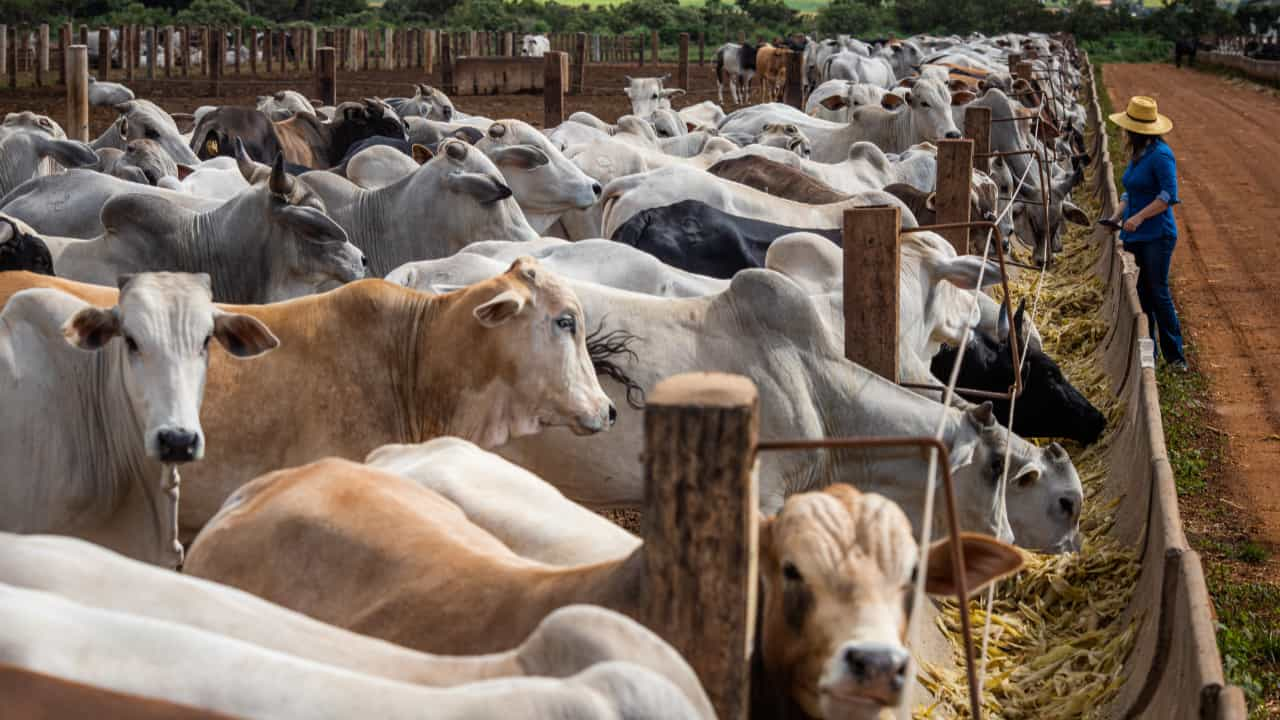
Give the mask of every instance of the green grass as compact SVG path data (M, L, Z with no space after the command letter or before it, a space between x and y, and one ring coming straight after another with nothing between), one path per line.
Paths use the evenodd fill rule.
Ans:
M1208 431L1205 426L1209 399L1207 382L1202 374L1195 372L1173 372L1163 369L1159 372L1161 413L1165 424L1166 442L1170 461L1179 495L1199 494L1206 489L1206 474L1210 466L1221 460L1220 449L1216 445L1201 441Z
M1137 33L1116 33L1099 40L1083 42L1082 46L1089 54L1092 62L1098 67L1106 63L1151 62L1167 61L1172 59L1172 44L1156 36Z

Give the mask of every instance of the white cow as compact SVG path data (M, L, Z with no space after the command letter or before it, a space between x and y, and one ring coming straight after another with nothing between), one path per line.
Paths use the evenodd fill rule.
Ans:
M671 77L667 74L660 77L634 78L625 75L627 86L624 90L632 105L632 114L638 117L645 118L649 117L655 110L671 108L670 98L674 96L684 94L686 90L675 88L664 88L664 82Z
M824 80L842 80L859 83L865 83L887 89L892 87L897 80L893 66L886 58L878 56L868 57L857 53L845 51L831 56L827 59L822 75Z
M850 112L864 106L880 105L882 97L889 91L875 85L844 80L828 80L815 88L806 98L805 113L811 116L835 122L848 122Z
M586 174L576 165L567 159L545 135L523 121L508 119L491 124L476 145L500 170L525 218L536 234L546 230L566 211L587 209L594 205L602 193L602 185Z
M705 718L675 684L658 673L638 665L617 661L601 662L567 678L503 678L479 681L455 688L433 688L392 681L274 651L246 642L189 626L125 612L103 610L46 593L0 584L0 608L7 619L0 631L0 663L86 685L240 717L267 717L306 720L341 720L362 717L408 720L428 715L439 720L612 720L623 717L639 720L699 720Z
M853 110L847 124L831 122L810 117L800 110L778 103L762 104L736 111L728 116L720 128L721 133L742 133L756 136L767 123L787 122L795 124L809 136L813 145L813 160L820 162L838 162L847 157L850 147L857 141L870 141L886 152L901 152L918 142L960 138L961 134L951 114L951 93L946 86L932 81L922 80L902 95L886 94L882 99L882 105Z
M549 40L545 35L539 34L538 35L526 34L521 38L521 55L529 57L543 57L545 53L550 51L550 44Z
M256 109L265 114L274 121L285 120L297 114L305 113L315 115L315 110L311 102L299 92L291 90L282 90L269 95L257 97Z
M22 533L54 532L87 538L142 561L172 566L180 563L182 550L175 536L177 507L162 487L161 463L199 461L205 450L199 415L211 340L217 340L233 357L253 357L271 350L279 343L267 327L252 317L222 311L212 304L209 276L158 273L123 277L117 306L103 310L53 288L38 288L16 292L0 314L0 395L6 398L7 411L0 414L0 457L5 458L4 503L0 508L0 529Z

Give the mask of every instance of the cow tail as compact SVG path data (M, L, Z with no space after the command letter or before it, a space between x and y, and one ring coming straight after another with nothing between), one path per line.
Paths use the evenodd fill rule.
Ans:
M716 51L714 58L714 70L716 79L718 83L723 84L724 52L724 48L722 47Z

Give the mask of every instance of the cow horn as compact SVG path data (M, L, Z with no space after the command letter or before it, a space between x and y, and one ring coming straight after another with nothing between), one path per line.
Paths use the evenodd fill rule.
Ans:
M115 104L113 107L119 114L126 114L131 112L135 109L136 105L135 101L127 101Z
M268 184L269 191L273 194L284 197L291 195L294 189L294 179L286 173L284 166L284 159L282 153L278 153L273 164Z
M447 140L443 143L446 154L452 159L456 161L461 161L465 159L467 155L467 145L465 142L456 140Z
M499 138L504 136L506 132L505 126L500 123L496 122L490 126L488 133L491 138Z
M256 170L256 164L248 154L242 140L238 136L234 142L235 157L239 171L246 182L252 184Z

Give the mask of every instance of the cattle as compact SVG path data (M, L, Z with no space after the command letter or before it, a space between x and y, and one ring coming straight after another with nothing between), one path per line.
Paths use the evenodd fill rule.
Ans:
M750 101L751 82L756 72L756 46L748 44L727 43L718 48L714 56L714 71L717 84L718 103L724 104L723 89L725 84L729 84L731 99L736 106Z
M782 198L804 203L817 205L840 202L849 199L850 195L838 191L826 184L789 166L755 155L745 155L720 160L709 168L708 172L719 177L763 191Z
M717 128L724 119L725 114L722 108L714 102L707 100L696 104L682 108L678 112L679 117L685 121L687 127L699 128L697 127Z
M46 286L22 290L24 274L11 273L1 278L7 301L0 316L0 387L12 405L0 417L0 452L8 464L4 507L0 511L0 530L25 533L52 532L86 538L139 560L172 566L181 563L182 548L171 534L177 527L177 504L166 496L160 465L200 460L207 448L199 414L213 339L236 358L252 358L274 349L279 342L264 323L245 315L226 312L212 305L209 276L164 273L121 276L118 304L105 310L64 292Z
M483 136L485 128L478 128L470 125L447 123L412 116L404 119L409 135L409 142L415 144L421 144L427 147L433 147L446 138L451 137L475 144ZM381 141L377 138L371 138L351 146L353 150L370 141Z
M1021 303L1015 315L1014 331L1020 339L1019 350L1023 354L1022 393L1018 399L1018 410L1012 430L1025 437L1067 437L1085 446L1094 443L1106 428L1106 418L1067 379L1054 361L1039 348L1025 346L1024 307ZM956 386L962 388L1003 393L1013 386L1014 368L1010 348L1010 330L1007 317L1002 312L999 336L995 337L984 332L976 332L967 347ZM931 370L939 378L948 377L958 353L954 347L944 346L932 361ZM1007 426L1011 409L1008 399L995 399L993 403L997 418Z
M519 556L551 565L583 565L616 560L633 552L641 543L637 537L599 515L567 499L551 485L524 469L467 441L452 437L441 437L419 445L387 445L372 452L366 459L367 466L406 478L440 495L457 506L470 521L484 529Z
M888 91L878 86L844 80L829 80L816 87L806 98L805 113L811 116L835 122L848 122L850 112L860 107L880 105L882 98ZM829 109L826 104L834 105L836 109Z
M527 57L543 57L545 53L550 51L550 41L546 36L540 34L536 35L526 34L521 37L520 54Z
M760 439L807 437L910 436L933 433L942 414L944 434L961 499L960 520L965 529L991 534L1034 550L1061 551L1078 547L1078 519L1083 497L1079 477L1069 459L1033 445L999 427L989 405L955 410L902 388L844 358L842 339L830 331L819 301L795 279L768 270L748 269L735 274L726 291L705 297L676 299L646 296L584 282L569 281L590 318L604 318L602 331L625 331L637 338L630 346L636 357L617 357L616 366L647 393L663 378L693 370L738 373L754 380L761 394ZM497 452L556 485L567 497L594 507L634 507L642 501L644 485L640 465L642 414L620 403L617 426L607 435L585 443L558 432L509 442ZM760 457L760 508L768 514L779 510L786 496L843 481L898 502L918 529L926 459L918 452L869 450L838 453L772 453ZM971 314L963 305L940 313L926 305L922 310L944 327L928 327L924 321L903 321L911 333L939 336L963 330L944 326L957 320L969 322ZM1006 517L1001 514L995 493L1006 448L1010 453L1010 478ZM941 272L971 279L976 262L938 263ZM432 263L417 263L415 286L430 289ZM618 397L627 387L607 377L602 381ZM939 237L926 249L946 254L947 243ZM918 298L934 286L921 283ZM908 336L909 348L925 343ZM923 372L927 378L929 356L925 354Z
M66 600L107 611L127 613L210 632L296 657L395 681L435 687L449 687L496 677L569 677L598 663L620 660L646 667L674 682L705 718L708 702L695 674L678 653L642 625L609 610L585 605L570 605L551 613L518 645L493 655L459 658L426 654L327 625L234 588L143 564L82 540L53 536L23 536L0 532L0 584L50 593ZM113 578L105 586L100 578Z
M571 602L587 601L640 617L652 589L645 583L646 546L601 563L554 566L518 555L448 500L414 482L371 467L334 459L260 477L232 498L194 543L187 572L236 587L338 626L425 651L457 653L491 652L527 635L548 613ZM822 493L805 493L789 499L777 516L761 521L761 638L769 679L807 708L818 704L819 688L851 703L855 695L888 706L897 699L884 696L892 678L906 673L904 638L916 547L906 515L886 499L835 485ZM961 545L974 573L973 588L1019 569L1022 560L1015 550L988 538L965 536ZM928 589L934 592L955 592L946 542L929 552ZM495 497L494 514L483 519L509 523L517 533L533 529L516 504ZM890 672L856 671L858 665L877 667L888 650L897 661ZM347 569L358 565L378 568L374 578ZM279 548L265 558L253 548ZM432 612L405 612L428 604ZM324 594L304 590L325 587Z
M130 101L135 99L135 94L131 89L119 83L97 81L95 77L90 75L88 92L89 104L93 106L104 107L114 107L119 104Z
M220 204L218 200L195 197L185 193L137 183L85 169L74 169L60 174L36 178L23 184L0 200L0 211L23 220L37 231L46 235L79 238L93 238L107 231L101 220L101 210L108 200L119 195L143 195L163 197L182 207L199 210L209 210Z
M896 80L895 71L892 65L886 58L878 56L869 57L853 52L844 51L831 56L826 60L821 76L823 80L841 80L858 83L863 83L887 89L892 87Z
M787 59L791 51L782 47L776 47L767 43L757 48L756 61L757 75L760 79L762 100L769 101L780 101L786 84L786 75Z
M339 163L353 144L366 138L378 136L407 140L408 136L404 123L392 109L380 100L367 98L360 102L345 102L337 106L333 120L324 123L312 115L298 115L276 124L275 128L286 160L297 165L314 169L326 169Z
M803 158L809 158L813 149L807 136L793 124L787 123L771 123L765 125L760 133L755 139L755 143L763 146L784 148Z
M544 134L520 120L502 120L491 125L474 147L486 155L499 169L526 219L537 234L550 227L565 211L586 209L593 206L602 193L602 186L565 157Z
M26 224L16 218L0 213L0 271L27 271L40 274L53 275L53 261L48 246L40 236Z
M345 229L352 242L367 254L370 273L379 276L408 261L445 256L472 242L493 239L533 240L537 237L496 165L480 150L452 138L441 143L439 152L410 175L376 190L364 190L345 179L328 172L309 172L301 178L321 196L331 216Z
M389 98L385 101L394 109L401 118L418 117L448 123L454 120L455 110L451 100L440 90L424 83L417 83L415 87L415 94L410 98Z
M206 213L199 213L177 206L165 198L145 195L124 195L107 200L100 216L107 229L104 235L88 240L52 237L44 238L52 252L55 271L61 277L108 286L121 274L152 271L199 272L209 274L214 298L221 302L254 303L276 302L328 289L364 277L364 254L348 242L344 231L325 214L319 200L302 183L285 174L279 161L267 177L259 177L252 187Z
M758 190L727 181L687 165L673 165L640 175L623 177L609 183L604 189L602 224L604 237L613 237L621 226L641 211L669 206L681 201L698 201L728 214L796 228L832 229L842 227L844 210L853 207L880 204L903 206L894 198L875 189L851 194L848 200L824 205L811 205L783 199ZM908 211L903 213L903 224L912 228L916 223Z
M827 60L842 49L839 40L829 38L821 41L814 41L807 43L803 55L802 63L803 69L803 90L806 97L810 95L824 80L822 76Z
M670 98L674 96L684 94L686 90L675 88L664 88L664 82L671 77L667 74L660 77L638 78L624 76L627 83L624 92L630 101L633 115L643 118L647 118L655 111L661 109L670 109Z
M935 201L935 193L922 191L906 183L895 183L885 187L884 191L897 198L908 208L919 223L924 226L937 224ZM993 185L984 185L986 197L982 197L979 192L971 192L970 218L974 220L992 220L992 210L994 206ZM1009 235L1002 232L1003 249L1007 254L1010 250ZM975 249L979 251L984 249L985 243Z
M388 139L388 144L370 144L347 158L333 171L365 189L375 189L392 184L416 171L419 166L434 155L426 148L415 143L407 154L391 143L401 143Z
M15 128L0 134L0 197L6 196L28 180L48 174L48 161L52 161L65 168L89 167L97 163L98 157L89 146L81 142L52 137L46 132Z
M291 90L283 90L264 96L259 96L257 100L256 109L267 116L271 121L281 121L300 113L315 114L315 109L311 102L299 92Z
M755 106L736 111L728 116L720 128L722 133L736 132L758 134L766 123L785 122L795 124L811 139L813 150L812 159L818 162L833 163L846 160L851 146L858 141L870 141L886 152L902 152L918 142L960 138L961 134L950 112L952 98L945 85L928 81L921 81L903 95L887 94L882 98L882 106L867 107L852 111L848 123L842 124L813 118L790 106L774 103Z
M360 459L384 443L421 442L440 435L457 435L489 448L523 435L562 425L584 435L608 430L618 411L600 389L586 344L586 319L575 296L565 283L526 257L511 264L510 272L447 295L427 295L380 281L362 280L326 293L269 305L230 306L261 321L280 339L281 347L269 356L231 365L220 351L211 353L207 393L201 417L208 449L203 461L183 471L183 538L190 538L246 478L331 455ZM102 306L114 303L114 292L104 288L22 273L8 273L3 300L20 287L58 287Z
M0 605L10 620L0 632L0 663L88 686L148 699L172 703L194 703L197 709L170 707L140 717L194 718L271 717L301 720L332 720L368 716L400 720L422 717L425 708L438 720L612 720L623 717L639 720L704 720L678 686L654 671L627 662L602 662L566 678L507 678L484 681L456 688L433 688L391 681L265 649L260 646L176 623L160 621L130 613L101 610L42 592L0 585ZM128 718L145 710L133 703Z
M120 115L114 126L110 126L96 139L89 144L94 150L110 147L124 150L126 141L138 139L149 139L158 142L176 163L196 166L200 160L182 137L174 120L169 114L150 101L142 99L136 99L112 106Z
M893 40L880 50L878 55L883 58L890 64L896 79L910 77L923 62L924 53L919 44L911 40Z
M685 121L673 110L669 108L662 108L652 112L648 118L654 129L656 135L660 138L670 138L688 135L689 129Z
M109 175L141 184L159 186L162 178L176 178L178 174L178 166L157 142L145 139L127 141L124 151L113 148L104 148L96 151L99 161L94 169Z

